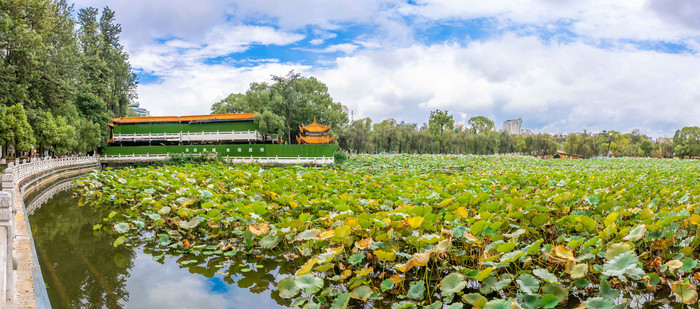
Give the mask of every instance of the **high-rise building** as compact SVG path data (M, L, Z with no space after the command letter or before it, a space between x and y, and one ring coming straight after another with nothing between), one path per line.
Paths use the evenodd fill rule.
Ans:
M145 117L150 116L150 112L146 109L145 108L141 108L139 103L137 102L133 102L129 104L128 108L130 112L130 116L141 117Z
M520 134L521 132L522 119L512 119L512 120L508 120L503 123L503 131L504 131L510 134Z

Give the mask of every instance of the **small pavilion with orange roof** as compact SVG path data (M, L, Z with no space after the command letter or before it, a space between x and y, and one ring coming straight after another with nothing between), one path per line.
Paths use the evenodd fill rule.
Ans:
M335 138L331 136L326 136L331 127L330 125L321 125L316 122L316 118L314 115L314 121L312 124L304 126L305 125L300 126L300 135L296 137L299 144L328 144L332 142Z

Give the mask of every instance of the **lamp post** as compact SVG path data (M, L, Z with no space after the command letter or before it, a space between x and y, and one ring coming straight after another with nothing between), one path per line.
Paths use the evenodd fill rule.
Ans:
M610 138L608 148L608 156L611 157L611 145L613 138L613 134L611 131L609 134Z

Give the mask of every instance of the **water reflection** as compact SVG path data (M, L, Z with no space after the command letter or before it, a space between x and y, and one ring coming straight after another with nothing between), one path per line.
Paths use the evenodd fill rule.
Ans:
M50 199L30 217L36 249L50 300L53 308L121 308L129 299L129 292L125 285L130 274L128 270L133 267L135 251L122 247L113 248L114 235L99 231L93 231L92 226L101 222L102 214L92 208L77 206L69 191L64 191L57 194Z
M52 308L284 308L290 300L280 298L274 290L276 279L284 264L282 260L268 259L263 267L250 266L260 260L254 257L246 258L244 254L223 258L209 258L189 256L153 258L163 253L147 247L132 248L121 246L114 248L112 244L117 236L100 230L93 231L93 226L101 223L105 214L92 207L81 207L68 189L48 199L30 217L37 252ZM180 265L177 261L199 259L201 264ZM243 267L252 268L244 277L240 275Z

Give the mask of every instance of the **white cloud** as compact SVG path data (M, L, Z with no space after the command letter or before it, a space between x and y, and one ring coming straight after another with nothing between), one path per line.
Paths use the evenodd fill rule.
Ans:
M697 124L696 116L700 111L700 89L696 87L700 79L700 57L684 54L670 54L632 49L608 50L577 43L546 45L537 38L508 35L501 38L484 42L474 42L466 46L443 44L428 46L417 45L393 50L361 51L352 56L339 58L336 67L315 72L327 84L333 97L355 111L356 118L369 116L378 121L387 117L408 117L411 121L423 122L429 111L437 108L450 110L453 114L488 115L498 122L513 117L522 117L526 126L553 133L574 131L611 129L626 130L640 128L651 134L671 134L673 130L684 125Z
M331 45L321 49L296 48L299 50L311 52L316 53L331 53L342 52L346 54L349 54L356 50L360 46L353 44L348 43L344 43L342 44Z
M459 1L441 0L419 0L415 6L407 4L398 9L403 15L421 16L431 20L487 18L494 18L500 21L503 28L522 25L538 25L545 26L551 23L565 23L571 25L570 30L577 34L598 38L648 40L680 41L691 37L696 39L700 34L700 22L697 22L697 14L688 13L700 11L697 3L691 4L692 0L652 1L651 7L647 0L612 1L606 0L582 1L516 0L488 1L470 0ZM684 1L687 5L678 7L672 4ZM678 18L682 22L667 22ZM682 24L693 25L693 27L686 27Z
M209 114L211 105L216 102L235 92L245 92L251 82L257 82L270 81L271 75L283 75L293 69L303 70L308 68L299 65L272 62L250 67L242 67L238 68L225 65L207 65L199 63L173 68L157 83L139 85L138 93L141 106L150 110L153 115L180 115Z
M154 43L144 46L133 53L131 59L131 64L136 68L142 69L148 72L154 72L158 75L168 75L167 71L189 64L200 62L206 59L242 52L246 50L252 45L258 44L263 45L287 45L303 39L304 35L277 30L272 27L224 24L213 28L198 41L185 41L178 39L168 41L163 44Z

